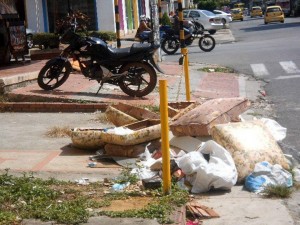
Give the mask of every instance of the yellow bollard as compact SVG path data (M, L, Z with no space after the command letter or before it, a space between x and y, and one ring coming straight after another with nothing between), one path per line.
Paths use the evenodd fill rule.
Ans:
M180 34L181 52L182 53L184 60L184 69L185 79L186 97L186 101L188 101L188 103L191 99L190 94L190 85L189 68L188 51L185 45L184 37L183 22L182 2L182 1L183 0L178 0L178 7L180 26Z
M163 190L165 195L170 194L171 188L170 160L169 143L169 135L168 114L168 104L167 85L167 81L165 80L161 80L159 81L160 101L160 106L161 128L161 144L162 148L163 180Z
M186 101L188 101L188 103L191 99L190 94L190 85L189 68L188 51L187 47L182 49L182 53L184 56L184 69L185 79L186 95Z

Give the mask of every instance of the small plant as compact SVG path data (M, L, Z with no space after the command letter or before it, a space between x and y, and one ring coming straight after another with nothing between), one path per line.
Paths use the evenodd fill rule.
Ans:
M138 176L136 175L138 174L131 173L131 171L132 169L128 167L123 167L125 168L122 168L120 175L116 178L114 182L117 183L123 184L129 182L131 184L136 184L139 180Z
M46 136L53 138L55 138L70 137L71 135L71 128L69 127L63 127L55 126L51 128L46 132Z
M163 25L167 25L171 26L171 22L169 17L167 13L165 11L164 13L161 20L161 24Z
M267 197L273 198L271 197L280 198L287 198L291 196L292 192L291 188L285 187L287 186L279 185L268 185L264 190L262 193Z

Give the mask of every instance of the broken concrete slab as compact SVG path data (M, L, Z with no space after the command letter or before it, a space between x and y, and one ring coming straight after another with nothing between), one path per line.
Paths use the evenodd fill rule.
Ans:
M178 137L175 136L171 138L169 144L170 142L170 145L178 148L186 152L189 152L197 150L201 145L202 143L202 141L196 138L188 136L184 136Z

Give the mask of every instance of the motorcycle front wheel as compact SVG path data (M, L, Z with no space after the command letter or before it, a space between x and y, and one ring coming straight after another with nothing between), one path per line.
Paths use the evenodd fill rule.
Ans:
M166 54L171 55L176 53L180 46L179 45L179 41L175 38L166 38L162 41L161 46L162 49Z
M120 72L123 73L126 71L128 73L121 77L118 84L122 91L128 95L134 97L142 97L147 95L152 92L156 85L157 81L157 75L153 67L148 64L140 62L134 62L128 64L124 67L122 68Z
M50 61L43 67L39 73L37 81L38 81L39 88L40 87L45 90L52 90L62 85L68 78L71 71L71 67L62 60L56 60L54 61Z
M212 36L207 35L200 37L199 42L199 44L198 42L200 49L204 51L205 52L209 52L213 50L215 46L215 40Z

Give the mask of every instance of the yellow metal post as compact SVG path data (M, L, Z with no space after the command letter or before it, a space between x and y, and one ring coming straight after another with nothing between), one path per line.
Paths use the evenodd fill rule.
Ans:
M137 0L133 0L133 7L134 21L134 28L137 29L138 27L138 21L139 23L138 16L138 11Z
M183 19L182 4L182 0L178 0L178 8L180 27L180 38L181 48L181 52L184 58L184 70L185 78L186 96L186 100L189 101L191 100L190 93L190 83L189 72L189 68L188 51L185 45L185 40L183 26Z
M170 194L171 188L170 160L169 143L169 135L168 114L168 104L167 85L167 81L165 80L161 80L159 81L160 101L160 106L161 128L161 140L162 150L163 182L163 188L164 194Z
M119 48L121 47L120 34L120 26L119 17L119 13L118 0L114 0L115 10L115 20L116 26L117 42L117 47Z
M188 49L187 48L183 48L185 49L181 49L183 50L181 51L184 56L184 69L185 79L186 95L186 101L190 102L189 101L191 100L190 93L190 83L189 68L188 51Z

